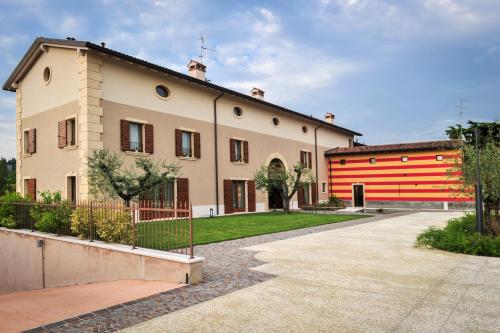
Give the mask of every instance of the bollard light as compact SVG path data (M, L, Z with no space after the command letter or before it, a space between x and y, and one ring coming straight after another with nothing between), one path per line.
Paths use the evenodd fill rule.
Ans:
M213 218L214 217L213 212L213 208L210 208L210 218Z

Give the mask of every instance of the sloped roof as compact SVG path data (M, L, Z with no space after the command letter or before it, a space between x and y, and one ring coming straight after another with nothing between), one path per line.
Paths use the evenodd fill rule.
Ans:
M339 147L328 150L323 154L326 156L353 155L358 154L397 152L427 151L436 150L447 150L459 148L461 145L461 140L443 140L439 141L417 142L410 143L375 145L348 147Z
M40 48L43 44L66 46L85 49L90 49L98 52L125 60L135 64L149 68L201 86L207 88L226 94L247 100L298 117L314 122L324 127L334 129L349 135L363 136L362 134L324 121L308 115L271 103L253 97L209 82L200 80L187 75L146 61L87 41L54 39L39 37L33 43L4 84L2 89L10 91L15 91L12 85L20 81L42 52Z

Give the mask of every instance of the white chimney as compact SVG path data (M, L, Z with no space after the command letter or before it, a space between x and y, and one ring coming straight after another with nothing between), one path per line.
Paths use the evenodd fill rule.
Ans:
M188 65L188 72L191 77L204 81L206 81L206 75L205 77L206 70L206 66L203 64L197 61L193 60L191 60Z
M328 113L325 114L324 119L325 117L325 122L327 122L331 124L335 124L334 123L335 114L334 116L333 114L328 112Z
M251 96L258 99L263 100L264 100L264 96L265 92L263 90L254 87L251 91Z

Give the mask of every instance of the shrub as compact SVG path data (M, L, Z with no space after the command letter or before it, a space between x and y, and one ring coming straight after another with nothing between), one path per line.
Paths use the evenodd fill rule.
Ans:
M68 229L70 221L71 209L69 202L62 199L60 192L54 192L46 191L40 193L41 202L35 205L29 212L35 221L35 229L44 232L56 233L60 234L64 231Z
M500 237L479 234L476 230L474 215L466 215L468 216L449 220L447 226L442 229L431 227L418 236L416 242L416 246L429 247L435 248L452 252L486 256L500 256Z
M27 207L22 205L18 205L14 203L26 203L31 201L27 198L22 197L19 193L15 192L9 192L0 197L0 226L8 228L20 228L26 225L25 221L26 215Z
M93 215L94 228L95 228L94 234L96 238L106 242L111 242L125 244L132 244L133 239L132 228L132 220L130 212L126 210L106 209L101 208L94 210ZM77 208L71 216L71 229L72 233L80 238L88 238L90 231L90 210L87 208Z
M336 207L345 207L345 203L335 195L331 195L333 196L330 196L328 201L329 205L329 206Z

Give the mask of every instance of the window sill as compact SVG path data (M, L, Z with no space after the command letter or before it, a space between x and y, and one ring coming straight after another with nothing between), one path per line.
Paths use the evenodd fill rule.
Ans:
M194 157L183 156L179 156L177 157L181 160L194 161L198 160L198 158Z
M232 161L232 164L237 165L243 165L247 164L246 162L242 161Z
M78 148L78 145L71 145L73 146L68 146L61 148L64 150L74 150Z
M126 156L127 155L134 156L140 156L145 157L151 155L148 153L136 151L125 151Z
M34 154L30 153L22 153L21 156L23 158L30 157Z

